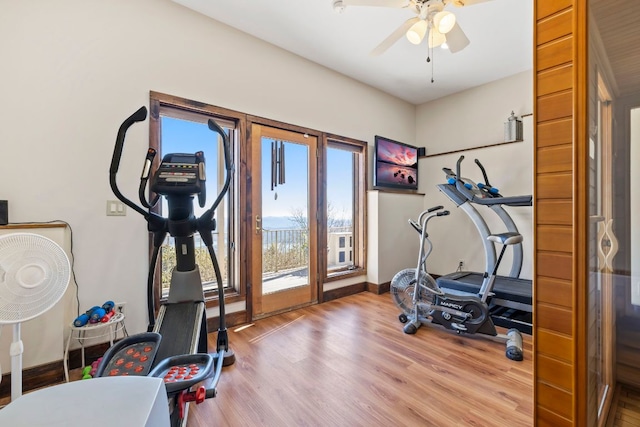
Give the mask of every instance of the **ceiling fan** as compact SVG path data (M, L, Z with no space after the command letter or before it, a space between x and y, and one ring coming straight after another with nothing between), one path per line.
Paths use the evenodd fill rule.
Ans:
M333 7L336 12L341 12L348 6L367 6L397 8L408 8L418 15L407 20L378 45L371 53L372 56L377 56L383 53L399 40L404 34L412 44L419 44L426 38L430 49L445 44L452 53L463 50L470 42L456 21L455 15L451 12L444 10L447 5L452 4L458 7L462 7L484 2L489 0L333 0Z

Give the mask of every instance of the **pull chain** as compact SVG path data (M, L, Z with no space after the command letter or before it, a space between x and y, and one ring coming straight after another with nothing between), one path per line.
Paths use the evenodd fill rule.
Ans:
M427 63L431 63L431 83L434 83L434 65L435 59L433 47L428 47L428 55L426 61ZM429 31L429 38L430 36L429 44L433 45L433 35L432 31ZM431 56L433 56L433 62Z
M433 55L433 59L435 59L433 48L430 48L430 55L429 52L426 61L427 63L431 63L431 83L434 83L434 60L432 61L431 55L432 57Z

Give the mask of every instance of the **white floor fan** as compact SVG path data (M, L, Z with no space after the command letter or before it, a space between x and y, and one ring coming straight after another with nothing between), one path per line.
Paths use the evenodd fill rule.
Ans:
M21 323L36 318L53 307L63 296L69 283L71 271L69 260L64 251L58 244L43 236L30 233L12 233L0 237L0 329L6 324L13 324L13 339L10 346L11 366L11 396L12 402L22 395L22 361L23 345L20 334ZM0 368L0 379L2 373Z

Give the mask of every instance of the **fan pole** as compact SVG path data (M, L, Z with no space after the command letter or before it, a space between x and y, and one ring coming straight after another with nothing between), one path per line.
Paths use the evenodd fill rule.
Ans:
M11 366L11 400L14 401L22 395L22 363L23 343L21 340L21 335L20 322L13 324L13 341L10 346Z

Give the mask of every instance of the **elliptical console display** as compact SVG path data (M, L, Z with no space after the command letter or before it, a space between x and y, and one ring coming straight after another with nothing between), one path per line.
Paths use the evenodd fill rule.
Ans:
M165 155L158 169L152 179L151 190L159 194L168 196L172 195L199 194L204 189L203 184L205 180L204 154L201 150L194 154L174 153Z

